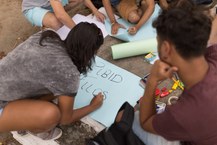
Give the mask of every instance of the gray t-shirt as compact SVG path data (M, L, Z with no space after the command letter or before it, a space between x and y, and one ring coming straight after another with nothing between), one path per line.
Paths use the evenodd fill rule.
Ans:
M75 96L78 90L80 73L79 72L68 55L65 49L61 45L56 42L59 40L54 40L50 38L44 39L43 43L44 47L39 45L39 40L41 33L40 32L33 35L28 39L24 42L18 46L4 58L0 62L0 108L5 106L4 105L9 101L25 98L32 98L51 93L56 96L63 95L71 96Z
M39 7L50 10L52 9L51 7L50 0L23 0L22 5L22 12L24 12L26 10L33 9L31 8ZM68 5L68 0L59 0L62 4L64 7L67 3Z

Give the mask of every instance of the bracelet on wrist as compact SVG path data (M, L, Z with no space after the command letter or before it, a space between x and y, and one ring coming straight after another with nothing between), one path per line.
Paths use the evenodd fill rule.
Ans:
M112 26L116 23L118 22L115 21L111 23L111 27Z

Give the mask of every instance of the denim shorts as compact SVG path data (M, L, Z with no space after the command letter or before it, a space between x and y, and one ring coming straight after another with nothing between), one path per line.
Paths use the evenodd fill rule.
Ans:
M110 0L111 5L115 7L119 4L121 0Z
M0 108L0 117L2 113L3 112L3 108Z
M27 10L26 10L23 12L25 17L26 17L29 22L34 26L37 26L42 27L43 25L43 19L45 15L48 12L52 12L53 14L53 10L51 6L47 8L46 9L41 7L35 7L31 9ZM60 0L63 6L67 5L69 3L68 0Z
M24 15L27 19L33 26L37 26L42 27L43 25L43 23L42 22L44 17L46 13L51 11L52 10L48 10L40 7L35 7L35 8L24 11Z

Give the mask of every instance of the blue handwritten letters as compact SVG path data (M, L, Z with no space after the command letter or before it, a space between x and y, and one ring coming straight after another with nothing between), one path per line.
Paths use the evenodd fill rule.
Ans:
M140 77L137 76L123 69L108 62L104 60L99 57L96 57L96 62L93 67L92 71L89 72L86 76L82 75L80 78L80 85L78 93L75 99L75 108L79 108L85 106L89 104L92 98L100 92L102 92L104 96L104 102L101 108L90 114L92 118L100 122L106 126L110 126L114 120L117 112L120 107L123 103L123 102L128 101L131 105L135 105L137 100L143 95L143 89L139 85Z

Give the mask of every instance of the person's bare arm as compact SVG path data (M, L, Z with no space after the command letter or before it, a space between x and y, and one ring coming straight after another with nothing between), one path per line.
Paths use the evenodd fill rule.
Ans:
M80 4L80 3L84 3L84 0L71 0L67 1L70 2L68 4L64 6L64 8L66 11L70 11L71 9L76 8L74 7Z
M96 8L91 1L92 0L84 0L84 4L90 9L97 18L97 20L103 23L104 23L105 18L104 14L103 14L96 9Z
M214 19L212 23L212 27L210 35L208 42L208 46L212 45L213 44L217 44L217 13L215 17L214 18Z
M167 0L159 0L159 4L161 8L165 10L166 9L167 9L169 5L168 4Z
M54 11L54 13L56 17L60 22L66 26L71 29L72 28L76 25L69 15L67 13L62 5L60 1L56 0L50 0L51 5Z
M155 4L154 0L146 0L145 5L143 5L141 6L147 7L143 13L143 16L142 14L141 18L138 23L134 26L129 28L128 30L129 34L133 35L137 33L142 26L143 25L144 25L151 16L153 14L155 6Z
M99 108L102 105L103 101L103 96L100 92L98 95L93 98L89 105L86 106L78 109L73 110L74 102L75 97L63 96L59 96L58 103L59 109L60 107L61 117L60 124L67 124L72 123L78 120L92 112Z
M109 0L102 0L104 6L109 19L111 23L115 23L116 21L112 8L111 4Z
M109 0L102 0L104 6L110 21L111 25L111 33L114 34L112 35L117 34L119 28L124 28L125 30L125 27L117 22L114 15L111 4Z
M152 121L155 114L156 114L155 105L155 100L154 93L157 86L157 81L153 79L149 79L147 83L145 92L143 96L140 101L140 123L143 129L147 131L152 133L156 133L152 125Z
M176 67L172 67L165 63L159 60L157 61L156 61L151 70L151 72L148 78L145 91L143 96L140 101L140 122L143 129L149 132L157 134L152 125L153 119L156 114L155 105L155 90L158 84L158 82L166 79L172 77L173 73L173 72L177 71L177 69Z

